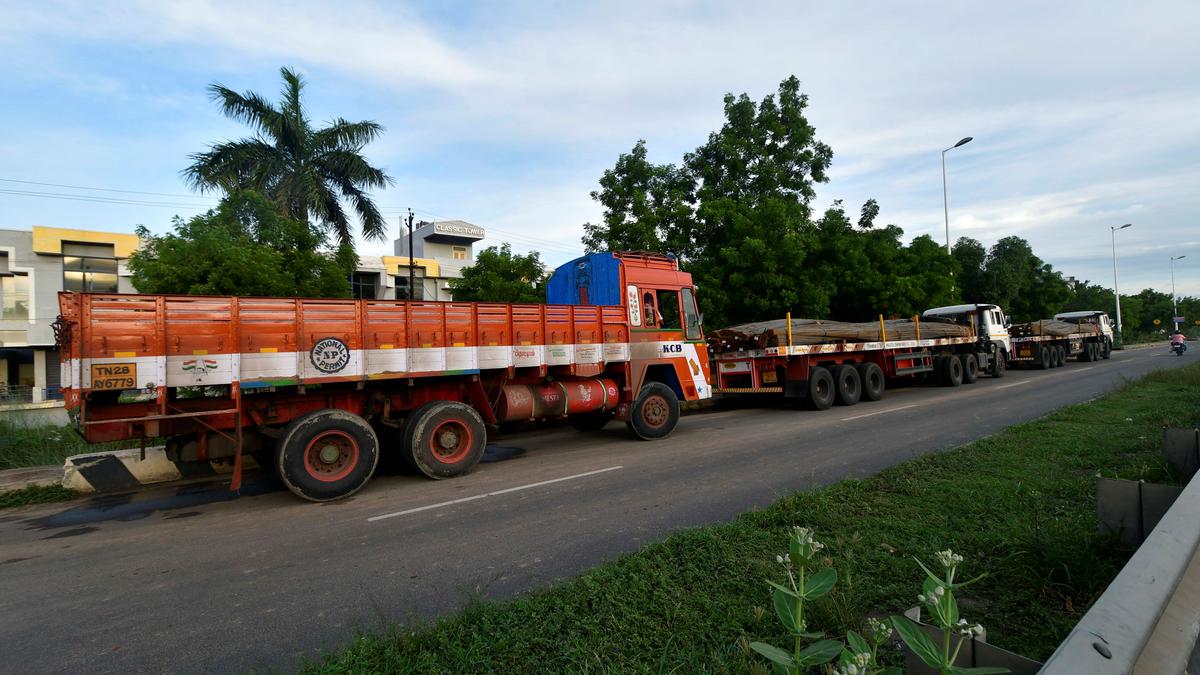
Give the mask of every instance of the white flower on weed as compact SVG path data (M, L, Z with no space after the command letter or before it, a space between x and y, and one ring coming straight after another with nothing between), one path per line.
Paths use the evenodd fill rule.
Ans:
M945 588L939 585L934 589L933 594L939 598L945 594Z
M948 549L943 551L939 551L936 556L942 565L947 568L955 567L963 561L963 557L959 554L955 554L952 550Z
M919 594L917 597L919 602L924 603L926 602L927 598L924 594Z
M868 618L868 628L877 642L885 640L892 635L893 631L890 625L873 618Z
M973 633L977 636L981 636L984 631L983 627L979 624L975 624L972 628Z
M860 668L865 672L867 667L870 663L871 659L870 653L855 653L851 664Z

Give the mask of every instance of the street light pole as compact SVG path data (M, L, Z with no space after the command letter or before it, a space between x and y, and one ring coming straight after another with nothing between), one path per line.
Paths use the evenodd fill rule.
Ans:
M1112 233L1113 266L1114 276L1114 293L1116 301L1116 326L1118 339L1123 343L1123 337L1121 316L1119 294L1119 289L1117 273L1117 261L1115 245L1115 232L1119 229L1125 229L1133 225L1129 223L1118 227L1114 226L1110 226Z
M1173 320L1174 328L1177 332L1179 329L1179 322L1175 320L1178 316L1177 299L1173 270L1173 265L1174 261L1182 259L1186 257L1186 255L1179 256L1170 258L1171 264L1171 278L1172 300L1173 312L1172 316Z
M965 137L949 148L942 150L941 155L943 182L944 212L946 239L946 245L947 253L951 254L951 246L948 221L948 198L947 183L945 163L945 156L948 151L966 144L973 140L973 137Z

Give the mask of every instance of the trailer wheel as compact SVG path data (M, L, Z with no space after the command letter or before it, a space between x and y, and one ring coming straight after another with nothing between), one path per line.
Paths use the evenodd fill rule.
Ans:
M971 353L958 355L962 363L963 373L963 382L969 384L977 382L979 372L979 363L975 354Z
M410 414L401 432L401 449L405 462L429 478L440 479L453 477L470 471L482 458L487 440L486 428L479 414L471 406L455 401L433 401L418 408Z
M948 386L948 381L946 371L947 358L943 355L935 355L932 359L933 375L938 386Z
M858 403L862 394L862 382L857 369L852 365L843 365L834 366L832 371L835 387L835 400L838 405L850 406Z
M825 410L831 407L835 398L835 391L834 380L829 370L823 367L817 366L811 368L809 373L807 402L809 407L816 410Z
M1067 347L1061 345L1057 347L1059 353L1058 356L1058 366L1061 367L1065 366L1068 360L1069 356L1069 352Z
M1048 369L1052 367L1052 357L1048 348L1044 346L1039 348L1038 354L1037 367L1040 369Z
M568 417L568 423L578 431L585 432L592 432L597 431L605 427L614 417L613 411L596 412L572 415Z
M631 409L627 427L634 435L643 440L654 440L664 438L670 434L678 423L680 412L678 399L674 391L668 386L659 382L647 382L641 389Z
M294 420L287 426L276 444L274 459L276 469L282 481L294 494L311 501L329 501L347 497L363 487L372 475L378 462L378 439L370 425L359 416L339 409L327 409L310 413Z
M946 382L947 386L958 386L962 384L964 380L964 369L963 362L958 358L954 356L948 356L945 360L944 368L946 376Z
M994 357L994 362L992 366L992 373L993 378L1000 378L1004 377L1006 369L1006 352L1002 349L996 349Z
M886 384L885 376L880 366L874 363L863 363L858 366L859 373L862 384L862 398L871 401L879 401L883 397Z

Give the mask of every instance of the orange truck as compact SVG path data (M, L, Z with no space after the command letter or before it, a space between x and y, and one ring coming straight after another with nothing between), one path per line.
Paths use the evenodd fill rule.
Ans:
M489 430L507 421L565 418L581 430L597 429L614 419L624 421L635 437L650 440L668 436L679 419L679 401L710 398L709 366L691 277L671 257L641 253L599 253L578 258L556 269L548 284L548 304L531 304L62 293L56 331L62 358L62 384L67 410L87 441L165 438L168 457L178 462L224 460L233 464L232 490L240 487L244 454L269 463L292 492L315 502L346 497L366 485L383 453L395 453L406 464L432 478L448 478L469 471L483 456Z

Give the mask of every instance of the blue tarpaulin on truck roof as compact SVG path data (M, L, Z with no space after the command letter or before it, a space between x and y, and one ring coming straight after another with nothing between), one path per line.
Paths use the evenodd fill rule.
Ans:
M621 305L623 294L620 281L620 261L609 252L592 254L578 258L562 265L555 270L547 285L547 301L551 304Z

